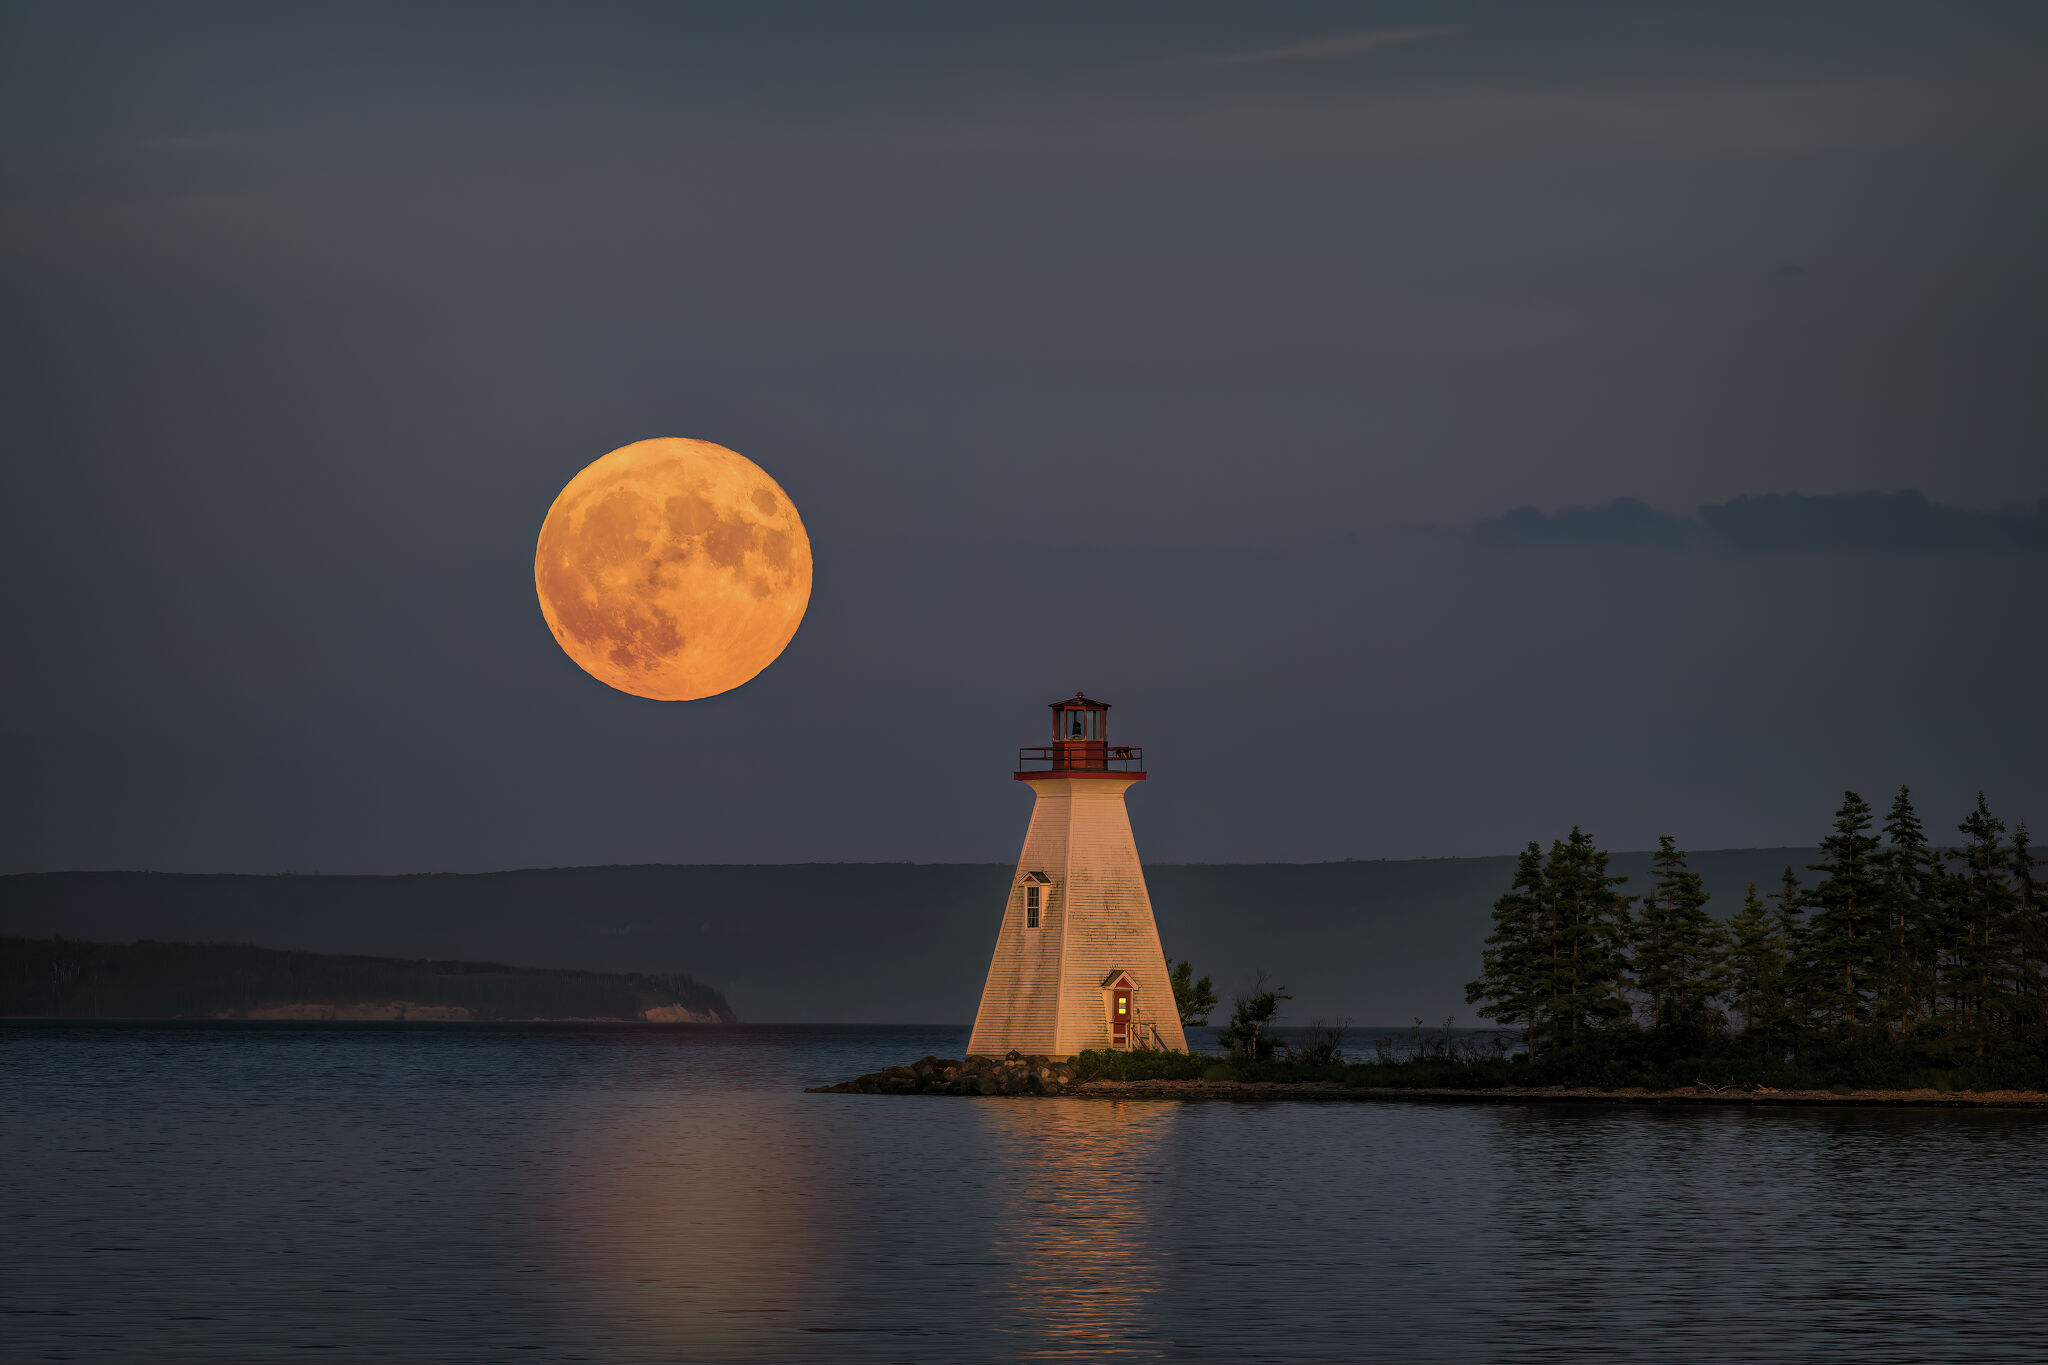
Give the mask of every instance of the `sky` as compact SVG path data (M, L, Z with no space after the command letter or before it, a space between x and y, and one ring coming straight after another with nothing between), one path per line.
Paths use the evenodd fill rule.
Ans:
M1797 845L1818 839L1846 787L1876 799L1909 782L1941 830L1983 789L1999 812L2048 828L2048 535L2048 11L2035 4L1577 5L75 5L10 5L0 19L0 369L11 644L0 658L0 870L421 871L620 862L1008 860L1029 809L1009 759L1075 689L1112 701L1112 737L1145 746L1152 778L1130 798L1142 852L1156 861L1299 860L1492 854L1583 824L1612 847ZM781 661L730 695L669 705L609 691L560 653L533 600L533 539L556 491L608 449L665 434L719 441L763 465L803 513L818 565L809 617ZM1915 492L1949 532L1825 532L1846 494ZM1729 535L1727 507L1791 507L1791 530L1763 541ZM1582 534L1642 506L1666 535Z

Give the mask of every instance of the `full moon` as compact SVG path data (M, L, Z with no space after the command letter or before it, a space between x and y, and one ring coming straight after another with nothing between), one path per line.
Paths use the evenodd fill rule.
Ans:
M752 679L778 657L793 637L807 609L813 570L809 537L784 489L755 464L732 450L705 441L662 437L615 449L578 473L555 499L540 530L535 559L535 585L544 618L563 650L588 673L619 691L657 700L696 700L728 691Z

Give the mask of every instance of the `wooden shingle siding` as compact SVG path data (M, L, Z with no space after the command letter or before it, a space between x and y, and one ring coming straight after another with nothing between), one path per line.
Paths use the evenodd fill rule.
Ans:
M970 1055L999 1056L1009 1051L1064 1056L1111 1043L1103 980L1112 969L1126 971L1137 985L1138 1019L1168 1047L1185 1050L1186 1042L1172 1005L1172 991L1123 797L1131 782L1098 776L1084 779L1046 778L1031 781L1037 799L1002 922L968 1050ZM1026 929L1020 877L1034 868L1050 874L1039 930Z

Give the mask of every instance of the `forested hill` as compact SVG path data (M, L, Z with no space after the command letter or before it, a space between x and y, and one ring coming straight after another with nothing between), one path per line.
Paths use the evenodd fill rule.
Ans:
M461 1021L565 1019L708 1023L734 1022L729 1005L719 992L683 975L610 973L451 960L431 961L297 951L232 944L143 941L123 944L0 937L0 1017L360 1019Z
M137 873L55 873L0 877L0 934L106 940L171 939L429 959L480 958L517 965L617 972L686 972L723 990L740 1016L753 1021L964 1022L973 1018L1012 869L1008 864L805 864L797 865L650 865L403 876L246 876ZM1146 871L1167 953L1191 959L1228 996L1262 968L1293 992L1286 1021L1345 1015L1364 1025L1472 1019L1463 986L1477 975L1494 899L1509 887L1514 858L1490 858L1300 864L1156 865ZM1787 864L1803 870L1816 850L1783 848L1694 852L1718 914L1733 913L1749 880L1769 888ZM1623 853L1613 861L1635 891L1647 881L1649 853Z

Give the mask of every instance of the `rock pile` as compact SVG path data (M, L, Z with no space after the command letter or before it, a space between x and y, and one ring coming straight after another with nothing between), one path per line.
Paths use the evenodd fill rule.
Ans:
M908 1066L894 1066L840 1084L813 1088L809 1093L931 1094L958 1095L1035 1095L1060 1093L1075 1082L1073 1067L1043 1055L1028 1056L1012 1051L1002 1058L973 1057L961 1060L928 1056Z

